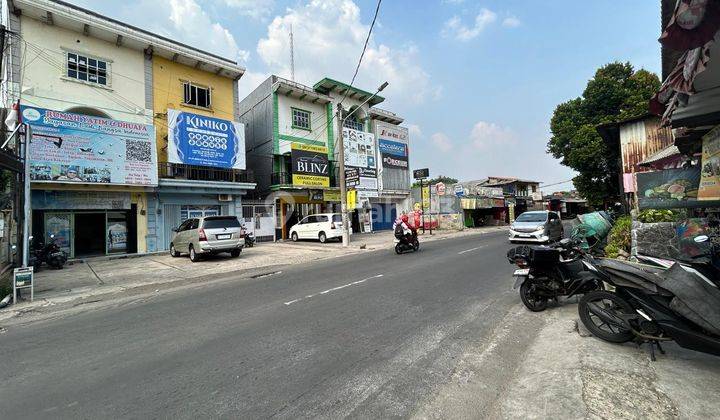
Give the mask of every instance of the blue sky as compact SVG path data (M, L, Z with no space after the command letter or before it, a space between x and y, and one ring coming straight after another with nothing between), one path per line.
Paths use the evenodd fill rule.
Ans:
M574 174L544 152L549 135L549 121L556 104L578 96L597 67L612 61L627 61L656 73L660 71L659 30L659 1L596 0L590 1L564 0L384 0L369 48L355 85L370 91L387 79L390 83L382 107L403 116L411 130L411 164L413 168L430 167L432 175L448 175L465 180L497 175L537 179L548 184L570 179ZM312 85L324 75L350 82L374 10L376 0L101 0L70 0L79 5L239 61L248 71L240 83L241 94L248 92L270 73L289 77L288 30L291 24L295 35L296 81ZM568 189L569 183L545 190Z

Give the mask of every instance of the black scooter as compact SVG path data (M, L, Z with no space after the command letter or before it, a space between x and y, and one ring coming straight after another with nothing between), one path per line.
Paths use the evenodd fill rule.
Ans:
M515 280L513 289L520 288L519 293L523 303L530 311L537 312L545 310L550 299L557 302L559 297L564 296L570 297L602 288L602 280L591 271L586 268L585 256L580 246L580 242L575 239L564 239L547 246L522 246L511 249L507 255L508 261L518 267L513 274Z
M245 224L241 224L241 228L244 238L246 248L247 247L253 247L255 244L256 239L255 238L253 233L247 231Z
M418 251L420 247L416 232L415 231L410 235L405 234L401 226L397 226L394 233L395 239L394 241L395 245L395 253L400 254L411 251Z
M31 254L29 263L34 267L34 271L39 271L43 263L46 263L50 268L57 269L62 269L67 261L67 255L57 244L54 235L50 235L50 241L46 244L40 239L32 240Z
M705 270L699 270L695 267L678 263L667 269L638 264L624 263L613 260L598 260L593 264L604 281L614 286L614 291L595 291L587 294L581 299L578 309L580 318L587 329L597 337L609 342L622 343L634 340L641 344L650 343L651 360L655 360L655 347L664 354L660 341L675 341L680 347L720 356L720 291L717 276L706 277L702 272L720 272L717 262L720 249L715 238ZM709 236L699 236L695 240L702 243L710 241Z

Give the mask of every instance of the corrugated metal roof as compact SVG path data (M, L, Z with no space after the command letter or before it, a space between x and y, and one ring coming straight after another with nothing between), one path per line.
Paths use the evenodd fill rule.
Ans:
M667 158L681 154L677 146L673 144L661 150L650 156L641 162L640 161L639 165L644 166L660 161Z

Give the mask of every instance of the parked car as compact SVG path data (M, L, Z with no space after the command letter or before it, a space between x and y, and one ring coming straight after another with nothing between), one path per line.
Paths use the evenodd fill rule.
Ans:
M194 218L188 219L175 229L175 234L170 245L170 253L172 257L177 257L184 253L188 253L191 261L196 262L202 255L228 252L233 257L239 257L244 244L244 237L239 220L234 216L209 216L202 218Z
M324 213L320 214L310 215L304 218L290 229L290 238L294 241L301 239L316 239L323 243L327 242L328 239L342 239L342 219L340 214L336 213Z
M556 212L548 211L531 211L520 214L510 226L509 238L510 242L528 242L545 243L562 239L564 235L564 229L560 217Z

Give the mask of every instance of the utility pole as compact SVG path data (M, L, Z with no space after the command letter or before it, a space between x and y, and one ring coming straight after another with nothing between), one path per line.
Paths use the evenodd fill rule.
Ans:
M339 178L341 201L342 235L342 247L349 247L348 215L347 196L347 190L345 172L345 157L343 133L342 105L338 102L336 113L336 120L338 125L337 136L339 147L339 153L338 157L339 163Z
M29 263L30 245L30 233L29 226L32 218L31 209L30 167L29 163L30 151L30 144L32 137L32 129L30 124L25 124L25 139L23 151L24 158L23 165L24 169L23 176L24 180L23 185L23 232L23 243L22 266L23 268L28 267Z

